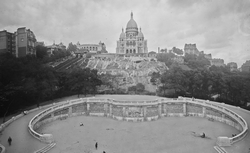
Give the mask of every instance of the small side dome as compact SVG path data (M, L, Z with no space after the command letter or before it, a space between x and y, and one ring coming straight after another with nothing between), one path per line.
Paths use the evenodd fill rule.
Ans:
M141 31L141 27L140 29L140 33L139 31L138 37L144 37L143 33Z
M123 30L123 27L122 29L122 33L120 34L120 38L125 38L126 36Z

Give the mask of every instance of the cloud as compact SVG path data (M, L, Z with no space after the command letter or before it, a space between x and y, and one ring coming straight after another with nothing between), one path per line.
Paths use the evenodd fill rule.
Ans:
M45 41L47 45L51 44L55 39L56 43L62 41L66 46L69 42L92 43L97 43L101 41L105 43L109 52L115 52L116 42L119 38L123 26L124 30L130 18L130 12L134 11L134 18L144 35L148 42L149 51L156 51L158 47L170 49L175 46L183 49L185 43L196 43L199 50L203 50L207 53L212 53L214 57L224 58L228 62L235 59L241 65L249 56L249 48L250 22L249 16L250 14L250 0L241 0L237 1L233 0L166 0L130 0L126 1L118 0L74 0L70 1L66 0L22 0L18 1L14 0L1 0L0 5L0 27L13 33L17 28L25 26L33 31L39 41Z

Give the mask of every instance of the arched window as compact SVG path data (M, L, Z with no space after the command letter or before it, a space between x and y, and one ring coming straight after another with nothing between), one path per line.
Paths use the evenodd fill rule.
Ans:
M132 53L132 49L130 49L130 53Z
M134 48L133 53L136 53L136 50Z
M129 50L127 48L126 53L129 53Z

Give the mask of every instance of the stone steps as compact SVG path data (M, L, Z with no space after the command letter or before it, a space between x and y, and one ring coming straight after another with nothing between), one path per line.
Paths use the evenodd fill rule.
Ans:
M227 151L223 148L218 146L214 146L214 149L219 153L227 153Z
M45 153L49 151L51 149L57 144L55 143L51 143L42 148L34 152L35 153Z

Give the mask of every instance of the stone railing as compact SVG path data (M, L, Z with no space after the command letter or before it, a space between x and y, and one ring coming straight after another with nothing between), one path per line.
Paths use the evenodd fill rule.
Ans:
M217 110L221 112L222 113L222 117L212 116L213 119L221 122L225 123L234 127L238 130L241 131L238 135L231 137L227 137L221 136L217 138L217 145L222 146L231 146L232 144L241 140L247 135L248 131L248 127L247 123L241 116L234 112L229 109L226 108L213 102L206 100L195 99L179 97L178 99L186 102L199 104L202 106L209 107ZM225 117L228 116L229 116L231 120L229 120ZM205 115L204 117L206 117Z
M222 106L210 101L204 100L187 98L183 97L180 97L176 99L163 98L149 101L145 100L141 101L118 100L102 98L85 98L77 99L60 103L51 107L36 115L30 122L28 127L31 134L36 138L42 141L42 142L51 143L54 141L52 134L39 134L34 130L43 124L51 121L77 115L88 115L105 116L120 120L131 121L148 121L155 120L161 117L168 116L195 116L204 117L222 122L232 126L241 131L239 134L233 137L221 137L223 136L217 138L217 144L220 146L229 146L238 141L244 138L248 132L247 122L240 116L232 111ZM81 104L86 103L86 111L76 113L72 113L72 106L77 106L77 104ZM64 113L58 115L54 115L55 112L68 108ZM95 105L100 105L97 103L102 103L102 105L98 107L89 107ZM51 114L48 118L41 120L44 116ZM147 112L147 107L151 107L154 106L154 110L149 108ZM112 111L117 111L118 106L120 113L114 112ZM206 109L211 113L206 114ZM167 108L171 106L171 112ZM117 109L112 110L113 106ZM91 108L95 109L91 112ZM99 111L97 109L105 109ZM215 114L211 114L212 111Z
M4 123L0 125L0 132L1 132L10 124L16 120L24 116L25 115L41 109L47 108L53 106L52 104L49 105L41 106L37 108L22 112L22 113L16 116L14 116L10 119ZM0 153L5 153L6 151L5 147L4 146L0 144Z
M168 116L196 116L210 118L227 124L232 126L241 131L239 134L233 137L225 137L221 136L217 138L217 144L220 146L229 146L236 142L240 141L247 135L248 131L248 127L246 121L240 116L231 110L226 108L211 101L181 97L175 99L163 98L149 101L145 100L141 101L132 101L118 100L102 98L84 98L76 99L69 101L63 101L56 104L52 104L30 110L18 115L13 117L5 123L0 125L0 132L4 130L9 124L26 114L36 111L40 109L49 108L34 116L29 123L28 128L30 134L39 140L46 143L50 144L54 142L53 134L41 134L35 131L38 127L45 123L53 121L57 119L62 119L71 116L86 114L87 115L92 115L105 116L120 120L130 121L148 121L155 120L161 117ZM104 105L102 113L91 113L90 107L89 107L91 103L104 103ZM82 112L72 113L72 106L76 106L79 104L86 104L86 112ZM134 108L141 107L139 114L134 116L128 113L128 110L125 108L130 108ZM120 107L122 112L117 116L113 115L112 108L114 106ZM65 108L69 109L64 113L54 116L54 113L59 110L63 110ZM218 111L213 114L206 114L206 108L212 109L212 113L214 110ZM0 144L0 153L5 153L6 151L4 146ZM173 104L179 104L176 106L172 106L173 110L170 112L168 112L168 106ZM150 107L154 105L154 109L151 109L151 111L147 111L147 107ZM158 113L154 112L158 109ZM181 108L183 110L181 113Z

